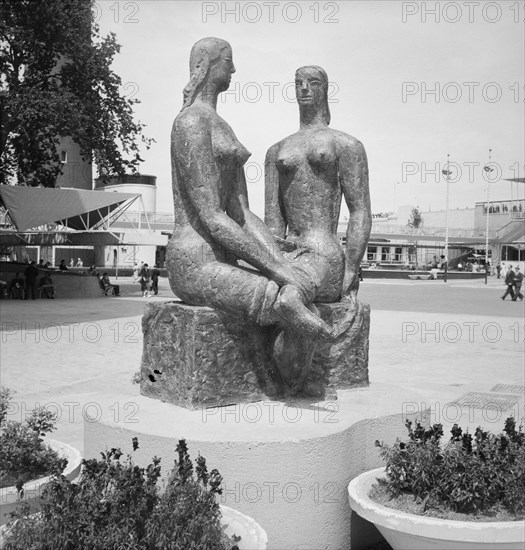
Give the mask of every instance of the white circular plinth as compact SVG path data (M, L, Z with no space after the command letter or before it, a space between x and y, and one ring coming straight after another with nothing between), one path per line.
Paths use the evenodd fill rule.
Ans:
M391 443L404 434L403 403L421 401L419 397L401 388L378 384L367 388L339 391L337 400L316 403L267 401L191 411L139 395L130 400L129 396L114 396L112 403L100 404L98 418L85 422L85 458L96 457L107 448L120 447L124 453L132 452L131 438L138 437L139 449L133 453L133 461L142 466L148 464L153 456L161 457L164 474L172 468L178 439L186 439L191 457L195 459L199 453L206 458L209 471L217 467L223 478L223 491L220 502L253 517L268 533L268 549L307 549L318 548L338 550L350 547L351 511L348 503L347 488L349 481L360 473L381 464L374 441L378 439ZM115 403L120 403L120 414L115 414Z

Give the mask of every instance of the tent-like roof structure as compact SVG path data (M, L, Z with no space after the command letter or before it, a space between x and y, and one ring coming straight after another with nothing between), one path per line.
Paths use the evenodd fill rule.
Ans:
M62 225L70 229L85 230L96 229L105 225L109 226L110 220L121 215L141 194L137 194L71 189L37 188L32 187L0 185L0 202L6 209L11 220L19 232L53 223Z

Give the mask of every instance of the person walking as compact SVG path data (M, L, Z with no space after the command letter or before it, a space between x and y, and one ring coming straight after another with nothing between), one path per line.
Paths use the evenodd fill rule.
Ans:
M140 282L141 286L142 296L146 298L149 297L148 290L150 283L151 273L147 263L144 263L142 268L140 272Z
M36 301L37 287L37 279L39 272L35 261L32 261L28 267L24 270L26 288L25 291L25 300L29 300L29 295L31 292L31 298Z
M504 294L500 299L505 300L506 296L510 293L512 300L514 297L513 283L515 274L512 268L512 265L510 265L506 273L506 274L504 282L507 288Z
M521 302L523 300L523 296L521 292L521 288L523 280L523 274L520 270L520 266L516 266L516 269L513 281L514 291L514 296L511 300L516 301L518 297L519 297Z
M496 266L497 278L500 279L501 275L501 265L498 261L498 264Z
M151 273L151 286L150 290L156 295L158 295L158 282L160 274L160 272L156 264L154 267Z

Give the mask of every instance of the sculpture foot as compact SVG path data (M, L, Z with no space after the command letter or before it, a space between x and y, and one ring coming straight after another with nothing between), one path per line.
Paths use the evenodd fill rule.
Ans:
M302 395L304 390L304 384L311 366L316 347L316 342L300 337L296 334L285 330L278 330L273 343L273 361L282 384L283 391L285 395L290 396Z

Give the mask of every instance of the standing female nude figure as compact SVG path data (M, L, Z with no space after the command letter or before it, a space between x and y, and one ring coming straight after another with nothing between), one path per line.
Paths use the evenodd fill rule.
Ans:
M265 167L266 187L266 201L265 222L277 239L285 255L292 261L292 265L301 267L310 274L316 289L313 302L333 303L342 299L357 304L355 297L359 285L358 270L370 236L371 222L367 159L363 145L357 139L342 132L329 128L330 116L328 101L328 78L326 72L319 66L305 66L296 71L295 83L300 115L300 127L297 132L274 145L267 152ZM337 233L342 197L346 200L349 212L345 250L341 245Z
M174 122L171 137L172 178L175 221L174 232L168 244L167 262L170 284L173 292L189 305L209 306L237 320L244 319L257 324L284 327L292 334L312 339L331 337L332 329L318 317L310 305L318 291L312 275L299 264L288 262L280 252L270 231L249 209L243 165L251 155L238 140L230 127L216 112L218 94L228 89L234 68L231 46L218 38L205 38L194 44L190 57L190 81L184 91L184 105ZM255 270L239 266L238 260L242 260ZM279 373L280 362L275 363Z

